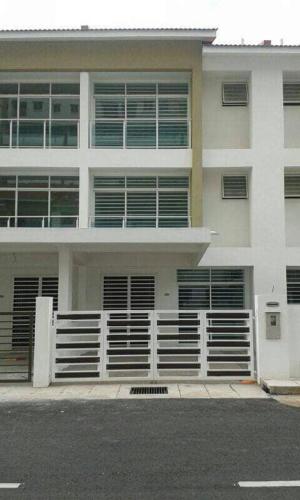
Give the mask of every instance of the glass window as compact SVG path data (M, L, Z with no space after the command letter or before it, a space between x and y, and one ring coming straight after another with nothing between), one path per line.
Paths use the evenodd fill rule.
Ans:
M50 180L50 184L51 188L78 188L79 186L79 177L77 176L51 176Z
M127 132L126 143L127 147L140 148L155 147L156 143L156 122L134 121L127 123Z
M48 191L18 191L18 216L48 216Z
M0 86L0 95L11 95L18 94L18 84L14 83L1 83Z
M156 118L156 102L155 98L128 98L127 103L127 118L140 118L144 119L149 118Z
M10 122L8 121L0 121L0 147L6 147L10 146Z
M0 191L0 217L10 216L14 216L15 214L15 191Z
M79 95L80 93L80 84L78 83L53 83L52 86L51 90L53 95Z
M75 98L52 98L52 118L57 119L79 119L79 99Z
M48 176L18 176L18 187L21 188L48 188L49 183L49 179Z
M66 192L60 191L58 192L51 192L51 196L50 215L53 216L77 216L79 209L79 192Z
M4 188L15 187L16 187L16 176L0 176L0 187Z
M77 122L52 121L50 129L50 138L49 143L51 147L77 147L77 133L78 127Z
M15 98L0 98L0 117L1 119L6 118L16 118L17 116L17 99Z
M39 95L44 94L44 95L49 94L50 90L50 85L47 83L21 83L20 86L20 94L34 95L37 94Z
M43 118L45 119L49 117L49 99L41 99L27 98L20 100L20 118L33 118L31 119L39 118Z

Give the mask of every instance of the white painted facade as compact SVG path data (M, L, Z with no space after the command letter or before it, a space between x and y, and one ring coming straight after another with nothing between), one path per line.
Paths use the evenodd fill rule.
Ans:
M87 72L50 74L53 81L71 81L80 83L79 147L70 149L24 148L0 148L0 175L79 175L79 207L78 228L0 228L1 253L0 258L0 297L2 310L11 310L13 306L13 277L32 277L55 276L59 277L58 304L60 310L95 310L103 308L103 276L150 275L156 277L155 309L178 309L178 295L177 270L198 268L225 269L242 269L245 274L244 308L255 310L255 295L258 329L256 349L259 359L261 377L300 377L300 338L298 326L300 319L300 304L287 304L286 268L300 268L300 233L299 229L300 199L284 199L284 173L300 173L300 106L283 106L283 81L300 81L300 49L280 47L227 47L204 45L203 50L203 85L202 98L203 120L202 138L203 150L203 201L203 228L101 228L89 227L94 208L94 192L93 181L95 176L189 176L192 168L192 147L172 149L102 149L90 147L90 126L93 110L92 91L94 82L111 81L113 75ZM249 100L247 106L222 106L222 86L224 82L248 82ZM224 175L247 175L248 197L243 199L222 199L222 179ZM266 340L265 323L266 302L274 300L280 303L282 336L279 340ZM0 82L21 81L48 82L49 74L37 73L23 74L1 73ZM155 78L160 81L189 81L190 75L171 74L148 75L141 73L133 79L142 82ZM132 81L132 74L114 75L114 81Z

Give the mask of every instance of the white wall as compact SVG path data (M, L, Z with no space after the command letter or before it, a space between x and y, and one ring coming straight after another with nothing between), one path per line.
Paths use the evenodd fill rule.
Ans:
M291 246L300 247L300 199L286 198L285 201L285 216L286 238L286 245ZM300 257L299 259L299 265L300 263Z
M227 170L214 169L210 168L203 171L203 225L220 234L213 235L211 246L235 246L240 247L249 246L250 242L249 225L249 199L222 199L222 174L230 174ZM245 173L245 171L234 172L236 173Z
M290 377L300 377L300 305L288 305L287 309L288 313L289 327L289 336L290 358Z
M284 106L284 144L286 148L300 148L300 106Z
M203 75L203 147L206 149L216 149L220 148L229 149L249 148L249 107L231 106L222 106L222 83L227 80L230 81L244 81L246 77L233 75L231 78L217 73L205 73Z

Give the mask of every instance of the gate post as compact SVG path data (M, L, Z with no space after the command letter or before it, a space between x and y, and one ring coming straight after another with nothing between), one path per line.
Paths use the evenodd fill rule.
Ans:
M207 326L206 322L207 320L206 315L207 311L200 310L198 313L200 321L200 344L201 348L200 353L201 359L200 357L201 369L201 378L207 378L207 372L208 368L207 363L207 354L208 356L207 347Z
M52 325L53 297L38 297L36 301L35 338L34 347L34 358L33 381L33 387L40 388L49 386L51 378L52 358L52 344L51 339Z

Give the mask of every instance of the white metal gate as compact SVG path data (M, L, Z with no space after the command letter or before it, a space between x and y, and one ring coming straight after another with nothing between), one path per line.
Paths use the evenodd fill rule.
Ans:
M252 311L248 310L193 311L189 310L149 311L114 311L56 312L54 324L54 346L53 380L110 380L114 381L151 380L239 379L254 377L253 362L253 326Z

